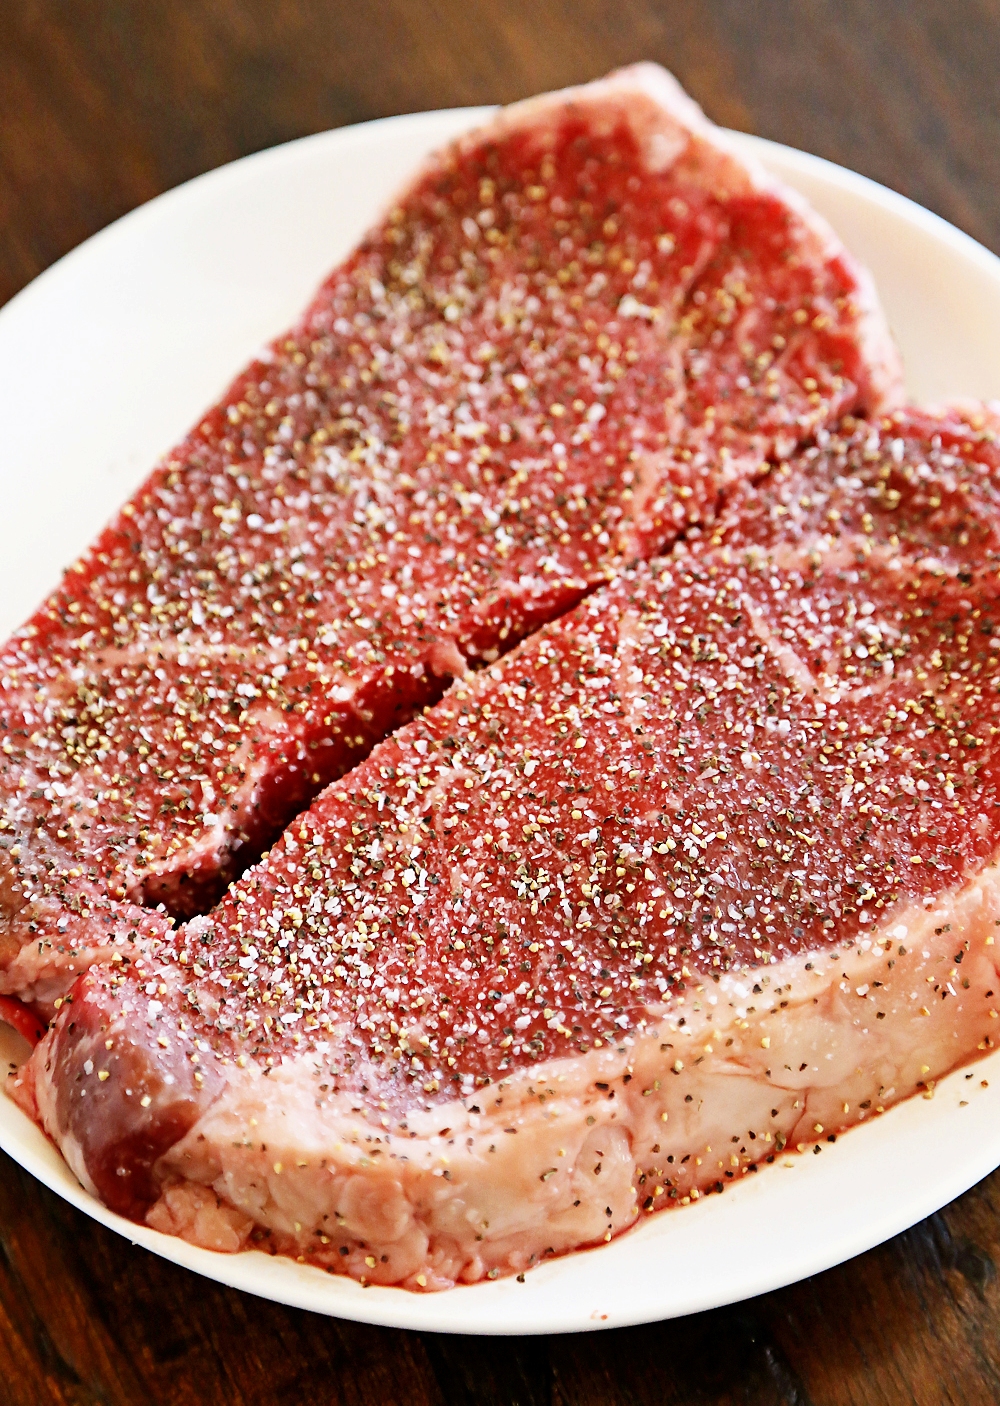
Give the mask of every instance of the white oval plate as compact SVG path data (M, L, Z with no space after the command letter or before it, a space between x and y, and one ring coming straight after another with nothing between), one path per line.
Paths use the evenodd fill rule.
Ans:
M76 250L30 285L0 313L3 514L0 523L0 635L23 619L156 460L196 419L259 345L295 319L316 285L350 248L423 155L489 114L489 109L467 109L394 118L298 141L205 175L133 212ZM5 1098L0 1098L0 1147L50 1188L98 1221L165 1258L223 1283L273 1300L344 1318L415 1329L473 1333L547 1333L626 1325L682 1315L751 1297L828 1268L883 1241L936 1210L1000 1165L1000 1068L993 1057L940 1083L933 1100L914 1099L813 1155L784 1159L719 1196L653 1218L606 1247L542 1265L525 1276L428 1295L360 1284L254 1251L226 1257L124 1221L84 1192L45 1137ZM872 270L904 355L911 394L922 399L1000 395L1000 261L963 234L913 203L847 170L775 144L740 135L738 143L803 193ZM1 1026L0 1055L14 1061L25 1049Z

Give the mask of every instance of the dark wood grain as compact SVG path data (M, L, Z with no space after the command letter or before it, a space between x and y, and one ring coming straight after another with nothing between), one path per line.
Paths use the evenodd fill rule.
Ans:
M994 249L1000 249L1000 4L993 0L641 0L615 4L589 0L383 0L8 0L0 8L0 303L73 246L131 208L185 179L251 151L329 127L402 111L513 99L647 56L669 65L715 119L814 151L864 172L928 205ZM676 1323L574 1338L477 1341L397 1333L320 1319L221 1289L132 1247L68 1207L8 1161L0 1157L0 1401L12 1406L299 1402L361 1406L797 1406L995 1406L1000 1400L1000 1173L899 1239L817 1279L744 1305Z

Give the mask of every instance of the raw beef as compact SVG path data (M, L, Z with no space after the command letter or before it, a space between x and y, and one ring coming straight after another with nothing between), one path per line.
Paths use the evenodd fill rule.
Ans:
M687 523L710 514L722 488L790 451L844 411L877 412L898 393L898 364L868 282L818 219L729 146L664 72L644 65L589 86L518 105L433 160L319 294L299 324L251 366L153 474L0 657L0 990L49 1003L93 960L110 960L169 933L170 918L202 913L317 792L443 691L447 680L500 654L630 561L660 551Z
M465 679L321 796L213 911L174 933L170 950L90 971L35 1054L18 1090L85 1184L121 1212L215 1249L257 1244L371 1281L431 1289L525 1269L542 1257L611 1238L650 1211L719 1191L787 1148L816 1148L995 1044L998 997L997 769L1000 728L1000 456L993 417L969 410L964 416L900 412L875 424L850 420L731 500L712 533L678 545L671 557L626 572L498 662Z

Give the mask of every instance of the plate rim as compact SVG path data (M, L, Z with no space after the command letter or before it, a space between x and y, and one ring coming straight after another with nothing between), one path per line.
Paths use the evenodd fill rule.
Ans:
M362 1288L352 1280L288 1262L294 1272L274 1274L275 1258L256 1251L224 1256L118 1217L83 1189L27 1117L18 1113L25 1123L23 1137L9 1133L6 1116L0 1120L0 1148L50 1190L100 1224L166 1260L232 1288L287 1305L363 1323L421 1331L499 1335L559 1333L629 1326L683 1316L741 1301L795 1283L878 1246L961 1195L1000 1164L1000 1132L957 1166L951 1164L895 1201L874 1228L862 1221L853 1236L843 1235L833 1250L826 1239L794 1251L792 1267L768 1266L747 1274L731 1289L705 1287L681 1308L642 1307L641 1299L626 1313L583 1318L576 1312L561 1317L558 1307L541 1319L534 1304L528 1317L503 1302L508 1296L516 1303L512 1279L424 1295L393 1287ZM417 147L421 135L449 125L455 131L480 123L497 109L481 105L391 116L318 133L257 152L200 175L140 205L65 254L0 308L0 335L59 279L73 278L95 244L141 238L145 228L186 202L196 205L202 189L242 181L328 146L346 160L352 144L361 147L388 131ZM907 197L859 173L792 147L742 132L727 133L737 148L781 169L847 192L939 242L1000 287L1000 259L969 235ZM470 1294L496 1304L498 1324L463 1325L460 1313ZM535 1268L531 1275L556 1279L599 1250L588 1248ZM970 1069L994 1068L997 1054L941 1080L940 1094ZM892 1124L894 1116L914 1103L909 1099L863 1130ZM752 1178L729 1190L729 1204L748 1193ZM710 1201L684 1209L688 1218L703 1216ZM615 1244L633 1242L643 1232L637 1227ZM780 1171L774 1166L765 1174L775 1180ZM605 1256L613 1247L598 1247Z

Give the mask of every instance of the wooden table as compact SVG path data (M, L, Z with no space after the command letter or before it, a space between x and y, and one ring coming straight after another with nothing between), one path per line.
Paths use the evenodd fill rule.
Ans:
M9 0L0 10L0 303L83 239L145 199L223 162L305 133L392 113L510 99L587 78L642 56L670 65L714 119L816 152L866 173L931 207L994 249L1000 248L1000 138L996 78L1000 65L1000 4L995 0L624 0L492 0L352 0ZM545 1406L745 1403L749 1405L1000 1403L1000 1173L892 1243L813 1280L741 1306L676 1323L579 1337L476 1341L392 1332L321 1319L223 1290L132 1247L63 1204L6 1159L0 1159L0 1401L36 1406L46 1403L356 1403L360 1406L487 1403Z

